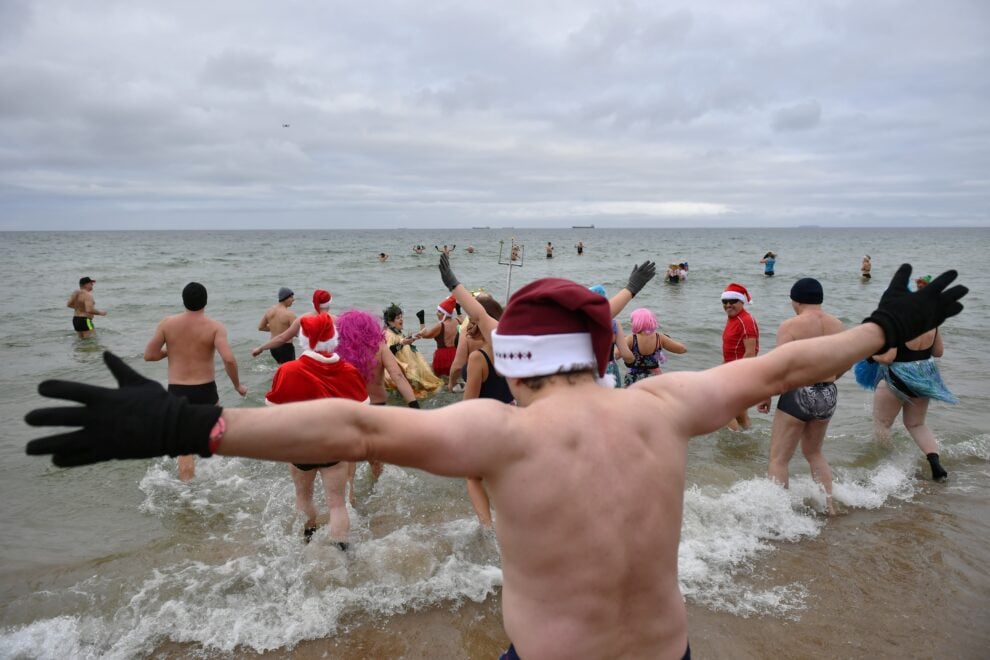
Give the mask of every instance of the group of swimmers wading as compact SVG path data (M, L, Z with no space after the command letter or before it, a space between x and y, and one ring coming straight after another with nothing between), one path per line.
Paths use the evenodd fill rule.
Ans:
M915 292L908 289L910 265L900 266L874 312L861 324L843 331L820 308L822 297L818 283L801 279L790 291L797 317L782 325L777 347L766 355L756 356L742 308L749 295L741 285L729 285L721 296L728 320L724 347L733 358L708 370L642 378L627 388L603 387L617 337L612 318L655 276L651 261L634 267L624 288L610 299L570 280L544 277L518 289L497 319L456 278L446 253L440 259L440 279L479 328L490 369L503 378L516 405L480 396L424 413L399 406L368 406L361 398L357 381L345 367L352 391L310 394L320 400L251 408L225 408L173 395L107 351L103 358L120 385L117 390L68 381L45 381L38 386L40 395L83 405L33 409L25 418L30 426L57 427L54 434L28 442L27 454L51 456L55 466L75 466L110 460L213 454L311 465L372 460L424 470L438 475L480 480L497 514L493 521L501 552L503 582L501 595L504 629L511 643L503 658L689 658L687 615L678 585L677 562L690 438L714 432L732 422L739 412L782 393L788 400L778 404L784 415L775 456L785 457L803 423L802 438L815 438L832 404L831 381L863 359L929 349L911 346L961 310L966 286L948 287L957 274L949 270ZM303 320L307 351L321 357L308 368L319 371L334 363L334 321L320 310ZM916 386L924 372L889 369L891 376L902 373ZM279 367L276 378L304 370L290 362ZM205 291L196 290L188 307L205 307ZM174 337L168 318L163 323L163 343ZM813 462L816 478L825 483L825 467ZM185 322L205 333L206 324ZM341 543L338 530L332 530L331 541Z

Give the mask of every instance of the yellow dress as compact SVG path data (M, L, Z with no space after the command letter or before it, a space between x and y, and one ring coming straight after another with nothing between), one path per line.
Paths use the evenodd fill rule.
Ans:
M435 375L430 366L421 355L412 345L404 345L393 351L394 356L415 394L417 398L434 393L442 386L443 381ZM403 336L386 327L386 337L390 350L396 345L401 345ZM393 390L397 388L386 370L384 375L385 384L388 389Z

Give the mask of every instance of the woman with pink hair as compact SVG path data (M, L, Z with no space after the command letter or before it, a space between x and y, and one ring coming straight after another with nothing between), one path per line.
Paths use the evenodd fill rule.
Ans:
M336 318L338 344L336 352L342 358L356 368L365 380L371 405L386 405L387 399L384 377L386 370L400 394L410 408L420 408L412 388L386 342L384 329L375 316L359 310L348 310ZM383 469L383 464L379 462L369 461L373 478L377 480ZM353 503L353 484L350 498Z
M637 308L630 314L631 334L626 339L627 345L633 356L633 361L624 360L627 368L624 384L628 386L642 379L661 373L660 365L666 363L666 356L663 352L663 348L672 353L682 354L687 352L687 348L681 343L660 332L658 322L654 314L646 308Z

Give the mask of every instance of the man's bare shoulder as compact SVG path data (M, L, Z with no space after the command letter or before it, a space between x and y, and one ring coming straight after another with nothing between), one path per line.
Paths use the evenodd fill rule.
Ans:
M782 322L778 330L778 335L788 335L793 339L805 339L823 336L840 332L844 329L842 322L837 318L823 311L804 313L788 319Z

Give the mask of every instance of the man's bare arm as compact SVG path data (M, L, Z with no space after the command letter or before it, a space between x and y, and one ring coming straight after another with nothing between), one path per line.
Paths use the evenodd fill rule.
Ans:
M223 361L225 371L234 387L241 396L245 396L247 392L247 388L240 383L237 363L228 341L227 332L225 328L222 324L217 323L217 328L214 337L214 346Z
M261 320L258 327L258 331L270 331L269 318L270 314L266 311Z
M287 329L280 334L273 337L261 345L252 349L252 356L256 357L266 350L280 346L290 342L299 332L301 325L300 319L298 316Z
M678 372L638 382L631 389L646 389L664 399L665 412L688 437L712 432L724 426L740 410L750 407L784 391L828 379L852 366L858 360L873 354L884 345L884 334L878 325L867 323L839 334L790 342L764 356L730 362L702 372Z
M748 337L743 339L744 353L744 358L756 357L757 352L757 339L752 337Z
M395 406L368 406L342 399L326 399L264 408L227 408L223 413L227 428L216 454L299 463L316 463L334 460L358 461L371 460L420 469L443 476L483 476L492 472L515 451L509 422L516 409L493 400L479 399L427 411L417 411ZM472 433L464 433L463 428L472 428Z
M146 346L143 357L144 361L159 361L168 357L163 328L164 320L158 324L152 337Z

